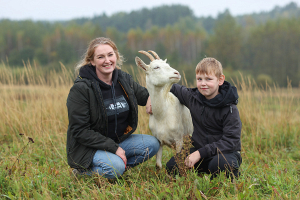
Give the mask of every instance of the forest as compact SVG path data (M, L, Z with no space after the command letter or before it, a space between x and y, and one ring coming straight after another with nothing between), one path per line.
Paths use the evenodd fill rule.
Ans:
M284 88L291 82L292 87L298 87L300 78L300 7L292 2L282 7L275 7L270 11L237 16L232 16L229 10L225 10L216 17L196 17L189 7L180 5L164 6L133 11L129 13L121 12L108 16L104 13L92 18L80 18L67 21L34 21L30 20L16 21L5 19L0 19L0 60L2 64L11 68L22 68L25 63L30 63L45 72L53 70L61 70L60 62L69 69L73 69L82 56L90 40L102 36L111 38L117 45L120 52L125 58L124 68L135 66L134 59L139 50L155 50L161 58L167 59L171 66L184 73L188 82L193 84L195 66L203 57L214 57L222 63L227 80L236 80L241 74L251 77L260 85L273 84Z

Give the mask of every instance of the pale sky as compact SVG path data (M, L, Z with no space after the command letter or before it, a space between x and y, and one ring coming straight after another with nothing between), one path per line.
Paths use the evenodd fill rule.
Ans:
M96 15L101 15L105 12L109 16L117 12L123 11L127 13L134 10L139 10L143 8L151 9L151 8L163 5L179 4L188 6L194 13L198 17L202 16L206 17L209 16L216 17L218 13L223 12L227 9L229 9L230 13L235 16L237 15L248 14L255 12L270 11L276 6L284 6L291 2L295 2L300 7L300 0L223 0L150 0L146 1L142 0L89 0L85 1L79 0L6 0L0 0L0 19L22 20L26 19L39 20L68 20L83 17L88 17L90 18Z

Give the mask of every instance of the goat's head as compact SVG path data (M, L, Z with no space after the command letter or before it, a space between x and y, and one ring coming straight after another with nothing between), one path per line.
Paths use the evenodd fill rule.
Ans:
M147 65L138 57L135 58L136 65L145 71L146 75L146 82L152 85L157 86L162 86L169 83L171 84L176 83L180 80L181 77L178 71L170 67L170 66L166 61L168 60L161 60L157 54L153 51L148 51L151 52L155 57L155 58L149 53L145 51L139 51L139 53L141 53L149 57L151 61L149 65Z

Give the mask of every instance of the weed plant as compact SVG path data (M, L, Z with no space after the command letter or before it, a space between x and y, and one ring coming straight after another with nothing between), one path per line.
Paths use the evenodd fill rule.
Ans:
M0 172L0 199L300 199L300 109L300 89L291 87L285 88L280 88L275 85L271 86L267 85L259 86L249 78L241 76L241 81L236 83L240 97L238 107L243 125L242 134L242 151L243 163L240 168L241 176L237 179L230 180L223 174L212 180L208 174L199 175L192 170L187 170L182 165L183 176L168 176L165 169L157 170L155 166L155 158L125 172L122 177L114 181L110 181L100 176L91 176L75 177L68 166L66 156L66 135L68 123L66 103L66 99L75 77L72 71L68 71L62 64L62 73L52 72L48 74L41 73L39 68L32 66L28 63L24 63L24 68L16 71L3 64L0 68ZM144 107L139 107L139 124L136 133L151 134L148 125L148 117ZM165 147L162 160L164 165L175 154L175 150ZM141 84L145 85L144 74L133 74ZM128 67L129 73L134 71L133 68Z

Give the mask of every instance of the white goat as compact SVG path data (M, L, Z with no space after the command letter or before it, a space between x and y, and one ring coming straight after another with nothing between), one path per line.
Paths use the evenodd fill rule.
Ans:
M149 53L144 51L139 51L139 52L148 56L151 61L149 65L147 65L138 57L134 58L137 66L144 70L146 74L146 84L151 100L152 112L153 114L149 116L149 127L152 133L160 142L160 148L156 156L156 167L162 168L161 162L163 145L171 146L172 144L176 144L176 152L179 153L183 145L183 135L192 135L193 127L191 116L188 108L181 104L175 95L173 95L170 91L171 86L179 81L181 77L178 71L170 67L170 65L166 61L161 60L155 52L149 51L154 55L156 59Z

